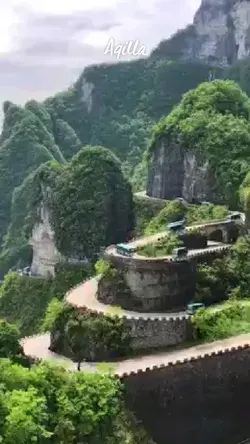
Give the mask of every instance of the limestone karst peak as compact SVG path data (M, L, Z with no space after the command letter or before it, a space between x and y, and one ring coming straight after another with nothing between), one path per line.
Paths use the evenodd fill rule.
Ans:
M243 59L250 55L250 4L249 0L202 0L201 4L194 17L193 24L189 26L184 30L180 31L170 39L161 43L154 53L158 54L163 53L167 56L172 56L174 52L176 59L188 61L199 61L221 66L231 66L235 61Z

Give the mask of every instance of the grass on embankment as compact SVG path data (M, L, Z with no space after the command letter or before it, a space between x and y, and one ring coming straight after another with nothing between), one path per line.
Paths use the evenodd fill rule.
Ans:
M198 338L207 342L239 335L245 333L250 333L250 300L230 300L225 303L204 309L199 310L193 317L192 320L197 330Z
M169 231L169 234L165 237L154 243L146 245L145 246L138 249L137 252L138 255L149 257L162 257L167 256L172 254L174 249L182 245L182 241L178 238L178 236L174 234Z
M225 219L229 214L229 210L225 206L213 205L194 205L190 204L186 205L181 202L174 200L166 203L165 207L154 217L150 221L146 227L144 233L145 235L149 235L158 233L166 230L169 223L174 222L180 220L184 218L187 226L195 225L199 225L216 221L221 221Z

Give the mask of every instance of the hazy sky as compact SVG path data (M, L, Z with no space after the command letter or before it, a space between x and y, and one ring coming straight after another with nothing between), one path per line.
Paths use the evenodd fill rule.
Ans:
M105 49L110 38L114 39L117 44L130 40L139 39L141 44L146 46L147 53L161 41L169 36L178 29L191 22L195 11L199 6L201 0L28 0L24 1L16 0L0 0L0 105L6 98L19 104L31 98L42 99L70 85L76 78L79 72L87 65L95 63L109 61L111 57L104 54Z

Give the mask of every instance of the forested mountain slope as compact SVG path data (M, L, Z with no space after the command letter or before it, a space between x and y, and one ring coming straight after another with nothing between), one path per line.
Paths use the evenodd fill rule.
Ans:
M68 90L49 98L42 103L31 100L22 108L9 102L4 103L4 116L3 130L0 139L0 236L1 242L6 232L10 218L10 209L13 190L31 173L44 163L51 160L56 160L63 163L74 155L85 145L99 145L109 148L121 159L123 171L133 184L135 190L145 188L147 169L146 162L143 157L153 125L163 116L167 115L180 100L184 93L211 78L232 78L240 82L245 89L250 89L248 80L249 64L247 60L227 70L211 68L207 65L175 62L167 59L153 56L147 59L109 65L97 65L86 68L76 83Z
M131 178L134 169L141 161L152 125L160 116L167 114L180 99L182 94L208 78L209 70L208 66L185 65L165 60L149 59L111 65L100 65L87 68L73 87L66 91L48 99L43 104L30 100L23 109L7 101L4 105L4 118L3 129L0 141L0 240L5 233L8 225L12 194L15 187L21 185L24 178L44 162L54 159L62 163L72 157L83 145L102 145L110 149L122 159L124 172ZM140 169L138 181L145 176L145 167Z

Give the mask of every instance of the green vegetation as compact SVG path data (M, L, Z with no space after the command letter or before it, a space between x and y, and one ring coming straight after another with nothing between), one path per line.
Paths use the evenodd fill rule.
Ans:
M5 278L3 283L0 287L0 316L4 317L10 321L16 323L20 330L22 336L27 336L36 333L45 328L43 321L48 304L53 300L62 300L66 292L75 285L85 280L91 275L92 270L86 267L84 269L75 267L57 266L56 275L55 279L50 279L46 280L37 278L31 278L14 273L9 273ZM48 315L47 314L46 324L48 327Z
M135 224L135 237L143 235L146 228L150 221L159 214L159 213L167 204L165 200L156 199L150 198L143 196L134 195L134 202Z
M11 444L15 443L28 444L36 442L43 444L47 443L76 444L83 442L87 444L117 444L121 442L128 444L153 444L147 434L135 420L132 414L124 408L122 386L118 379L112 375L112 365L100 368L98 373L90 374L81 372L71 373L62 367L54 366L47 362L40 364L34 364L24 356L22 347L19 342L20 334L16 326L8 324L5 320L0 320L0 426L0 441L4 444Z
M12 196L15 187L19 187L29 174L34 174L39 166L49 161L56 161L63 164L79 151L82 146L90 144L109 147L121 160L122 171L131 182L134 190L146 189L147 164L144 153L149 139L152 127L159 118L168 114L179 101L184 93L196 87L209 77L210 67L194 64L186 64L154 56L148 59L112 65L89 66L71 89L48 99L43 103L39 103L34 100L28 102L24 108L5 101L4 108L5 117L0 143L0 226L0 241L6 232L10 221L15 220L17 208L13 202L11 214L10 215ZM238 183L244 172L242 157L237 162L238 147L248 141L246 128L243 121L238 124L237 134L241 133L241 143L236 142L237 149L233 147L234 143L232 130L224 129L228 135L225 144L229 146L228 137L235 153L233 160L233 182ZM20 241L11 239L12 245L4 246L4 262L1 266L5 271L16 256L30 257L26 247L21 247ZM234 114L238 105L240 115L246 116L243 97L236 93L227 96L227 90L217 97L218 104L221 98L228 97L237 104L230 109ZM102 100L84 101L82 95L82 82L88 82L94 86ZM203 107L205 99L205 112L209 112L215 107L217 113L222 111L211 99L209 104L201 92L196 108ZM231 70L224 73L220 70L216 70L217 77L235 77ZM137 233L142 232L146 225L140 221ZM196 116L192 121L188 127L195 129ZM192 96L189 101L185 98L185 106L189 109ZM232 187L228 181L226 189L230 195ZM213 144L217 151L218 140L213 140ZM224 174L220 176L224 184L227 179ZM230 116L221 116L227 119L230 127ZM227 160L228 156L222 155L220 159ZM242 80L242 74L237 77L238 82ZM221 138L213 128L212 133ZM126 95L123 91L126 83ZM18 200L14 193L14 201ZM247 160L245 152L243 158ZM236 128L233 120L232 126ZM209 119L212 127L213 122ZM190 131L184 130L185 134Z
M107 150L101 147L85 147L78 155L74 157L68 167L64 168L56 180L55 189L53 194L52 215L52 224L55 231L55 242L60 252L73 257L91 257L100 251L100 247L116 243L125 239L133 228L133 208L132 195L130 187L123 177L118 160Z
M15 187L19 186L22 182L30 173L35 171L41 164L51 160L55 160L61 163L65 162L64 158L59 148L56 144L53 135L47 130L48 122L44 124L42 120L32 111L28 107L24 109L9 103L5 107L5 117L2 135L0 141L0 222L0 241L7 228L10 216L10 208L12 196ZM44 109L40 111L45 113L44 119L49 118L48 114ZM36 110L40 106L36 104Z
M233 285L237 282L237 278L234 274L233 271L229 265L229 261L228 257L223 259L217 259L213 261L211 265L206 264L202 264L198 266L197 274L196 295L196 302L202 302L208 305L219 302L227 298Z
M165 256L172 255L173 249L174 249L183 245L183 244L179 237L173 233L169 232L167 235L156 242L152 244L149 244L139 249L138 249L137 253L142 256L153 257L161 257Z
M39 221L41 202L49 212L50 222L55 233L54 241L59 251L67 257L96 259L101 247L125 240L133 229L134 224L133 201L131 188L121 172L120 163L110 151L101 147L85 147L70 163L64 166L55 161L47 163L39 167L36 172L28 176L20 187L15 190L13 197L11 219L0 258L2 273L6 271L11 267L17 267L26 262L30 256L30 250L28 243L34 224Z
M145 230L145 234L148 235L154 234L162 231L166 231L169 223L175 222L184 218L187 212L187 208L182 202L175 200L177 201L171 201L170 203L166 204L164 208L152 219L148 225Z
M250 240L249 236L239 238L233 247L224 258L214 260L211 264L203 264L198 267L197 288L196 297L197 301L209 304L223 300L233 295L238 298L249 298L250 278L250 268L249 264L250 258Z
M218 81L202 83L198 88L185 94L180 104L174 109L170 115L162 119L154 128L149 152L150 156L162 138L173 140L185 148L202 156L203 159L208 161L215 175L216 181L215 188L223 200L236 209L238 202L238 189L250 167L250 153L249 149L250 137L250 125L249 121L250 111L250 100L237 84L231 81Z
M113 280L117 278L118 273L119 273L117 268L116 268L108 261L104 259L99 259L95 264L95 269L97 277L99 275L101 275L108 280Z
M228 216L229 212L227 208L223 206L215 205L187 205L177 200L167 203L161 211L159 211L157 215L151 219L145 230L145 234L148 235L154 234L159 232L166 231L168 224L174 222L185 219L186 225L192 225L206 223L211 221L220 220L224 220Z
M50 332L52 329L56 318L60 316L64 309L64 303L61 299L53 298L49 303L46 310L44 318L42 322L41 329L44 332Z
M71 88L40 103L34 100L29 101L23 109L10 102L4 102L4 121L2 134L0 140L0 187L1 191L0 222L1 227L0 238L5 234L9 223L11 199L14 188L21 185L22 181L42 164L50 160L55 160L64 163L64 159L69 160L85 145L101 145L109 148L121 159L123 172L131 181L135 191L145 189L147 166L143 156L149 140L152 127L160 118L169 114L174 106L178 104L184 94L208 79L211 68L207 65L178 62L183 35L182 31L167 42L163 42L151 58L118 64L87 67L78 80ZM213 69L216 78L230 78L237 81L244 90L249 94L249 59L238 63L230 69ZM91 100L83 100L83 86L86 82L93 86L94 92ZM230 97L237 102L238 97L234 95ZM192 32L192 27L183 33ZM124 94L124 85L126 85L126 94ZM239 171L235 165L235 172Z
M208 305L227 299L225 303L218 306L212 306L206 309L199 310L193 319L194 325L196 327L198 337L204 340L213 340L235 335L241 333L250 332L250 294L249 290L250 286L250 240L249 236L245 236L238 239L238 240L228 255L223 258L215 260L211 265L205 264L199 266L196 297L196 301L203 302Z
M59 174L61 166L58 162L52 161L40 166L37 170L26 177L21 186L16 188L13 193L11 212L11 218L7 233L4 239L3 250L0 256L0 270L2 274L6 272L13 266L17 268L21 267L30 263L32 256L31 247L27 244L32 232L35 223L40 222L40 215L39 211L43 198L48 205L50 191L55 183L55 177Z
M4 320L0 318L0 358L9 358L13 360L17 360L19 358L24 358L23 350L20 344L20 333L16 325L10 324Z
M201 309L197 311L192 320L196 330L198 338L207 341L211 341L250 332L250 301L231 300L219 306L206 309Z
M53 321L51 332L56 338L56 348L60 350L60 344L63 344L63 348L64 354L67 348L70 355L78 364L80 370L80 365L83 360L96 361L102 361L112 359L121 356L125 356L130 350L130 332L123 319L116 315L107 313L106 315L103 315L90 312L79 313L72 307L66 304L62 307L59 307Z
M197 225L214 221L218 221L225 220L229 214L229 211L226 206L216 205L211 205L201 205L200 206L194 205L188 205L188 210L186 215L186 219L187 225Z
M152 58L118 64L87 67L76 83L69 90L48 99L43 103L39 103L34 100L28 102L24 108L5 101L3 130L0 140L0 226L0 240L5 233L9 224L11 199L15 187L20 185L25 178L42 164L52 159L63 163L74 155L85 145L101 145L109 148L121 159L123 171L133 184L134 190L145 189L147 170L146 162L142 158L148 142L152 126L160 117L169 113L174 105L179 102L183 94L208 78L210 67L201 65L185 64ZM97 92L101 100L90 100L88 104L83 98L82 91L83 82L88 82L94 86L94 98ZM126 94L124 94L124 85L126 85Z
M79 373L71 374L60 368L52 367L47 364L34 365L31 370L13 364L8 360L0 361L1 375L1 440L4 444L17 443L28 444L33 442L46 443L59 443L75 444L83 441L90 444L99 443L114 443L118 442L115 437L116 423L116 418L122 419L123 414L122 409L121 387L118 381L110 375L90 374Z
M241 203L246 217L246 223L248 230L250 227L250 171L246 176L240 188L239 194L240 194Z
M145 189L147 170L146 150L154 123L166 115L154 129L151 144L151 154L161 137L173 137L188 150L195 150L204 160L208 160L216 176L216 184L219 194L231 207L236 208L240 199L250 227L250 195L249 162L250 154L249 99L235 83L217 81L196 86L208 79L211 67L194 64L179 63L178 58L183 49L183 38L192 36L193 28L189 27L183 32L177 33L168 43L163 42L150 58L121 64L93 66L87 68L72 88L41 103L30 101L22 108L9 102L4 103L5 116L0 143L0 241L3 245L0 257L1 274L30 263L31 251L28 242L34 223L39 221L39 210L42 200L48 208L57 246L62 253L80 258L90 257L93 261L102 246L126 240L134 229L134 236L165 231L168 224L184 217L188 225L222 219L228 215L227 207L183 205L179 202L164 202L136 196L133 203L131 189L125 177L130 180L134 191ZM47 364L37 365L28 370L5 359L0 359L0 440L3 444L60 443L74 444L82 442L89 444L149 444L149 440L123 409L120 384L110 375L71 374ZM97 356L113 357L127 353L130 346L130 336L118 314L122 313L117 306L106 316L97 317L88 313L77 316L73 308L61 302L66 291L92 274L92 270L58 266L55 280L30 279L9 272L0 288L0 315L17 324L22 336L49 330L60 333L60 340L66 339L71 353L77 362ZM212 263L199 266L196 300L209 304L231 298L226 304L199 311L193 318L198 337L203 340L222 338L250 330L249 292L250 278L250 240L246 237L240 239L227 256ZM0 321L0 356L17 361L22 358L18 328L4 321ZM233 78L249 94L249 59L226 70L214 69L216 77ZM173 236L143 248L144 254L156 257L170 253L178 244L178 238ZM102 273L104 279L112 280L123 293L127 291L122 274L104 261L99 261L96 267L97 274ZM93 85L93 96L87 100L83 95L83 86ZM112 364L98 370L112 374ZM173 109L189 89L179 106ZM101 147L109 147L114 154Z

